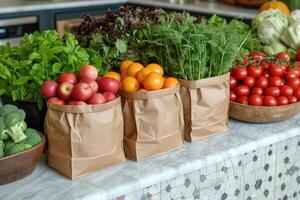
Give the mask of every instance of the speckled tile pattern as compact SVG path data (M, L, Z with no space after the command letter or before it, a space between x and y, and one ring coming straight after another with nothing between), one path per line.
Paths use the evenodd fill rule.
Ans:
M202 200L289 200L291 199L300 200L300 135L275 144L272 144L260 149L245 153L242 155L225 160L186 174L177 176L177 177L123 196L116 199L117 200L152 200L156 199L163 200L193 200L197 199Z

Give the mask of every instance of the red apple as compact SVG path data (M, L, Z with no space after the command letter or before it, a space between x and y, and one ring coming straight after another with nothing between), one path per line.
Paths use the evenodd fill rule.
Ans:
M61 83L58 87L58 95L60 99L65 100L65 101L70 99L71 98L71 94L74 87L75 86L71 83L67 82L65 82Z
M98 75L98 71L97 70L94 66L90 65L86 65L82 67L81 66L79 73L80 74L78 74L81 79L84 78L95 80L96 79Z
M68 82L73 84L74 86L77 82L77 79L75 75L71 73L63 73L59 76L58 83Z
M110 92L115 93L119 90L120 86L120 82L112 78L106 77L102 77L101 79L97 81L99 88L100 91L103 92Z
M91 79L84 78L79 82L81 82L89 84L92 89L93 93L96 93L98 90L98 85L96 81Z
M68 105L84 105L87 104L83 101L70 100L67 104Z
M56 97L57 96L58 84L53 80L49 80L45 81L42 85L40 89L41 95L46 98Z
M94 93L92 97L87 101L89 104L101 104L105 103L105 97L100 93Z
M89 99L90 99L93 94L92 88L91 88L89 84L80 82L81 83L76 84L74 88L73 87L72 95L75 100L81 101L85 101Z
M114 100L116 97L114 93L109 92L105 92L102 94L105 98L106 102L108 102Z
M50 104L64 105L66 103L64 101L56 97L51 97L47 102Z

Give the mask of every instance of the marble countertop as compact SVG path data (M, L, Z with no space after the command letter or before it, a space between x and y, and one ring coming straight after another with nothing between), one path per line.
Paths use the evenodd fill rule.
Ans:
M240 122L233 120L230 121L231 131L224 134L213 137L194 143L185 143L184 147L176 151L148 160L139 162L127 161L122 164L101 170L85 177L72 181L65 178L46 166L43 159L32 175L22 180L6 185L0 187L1 200L41 200L47 198L47 200L67 199L78 200L102 200L111 199L126 193L129 193L147 186L171 179L181 174L185 174L201 168L257 149L272 144L300 135L300 114L290 119L279 123L265 124L252 124Z
M46 10L81 7L86 6L96 6L112 4L117 4L130 3L149 6L158 6L164 8L184 10L206 14L217 14L232 17L242 17L248 19L253 18L256 14L257 10L240 7L233 6L221 3L222 2L211 2L204 0L0 0L0 14L35 11Z

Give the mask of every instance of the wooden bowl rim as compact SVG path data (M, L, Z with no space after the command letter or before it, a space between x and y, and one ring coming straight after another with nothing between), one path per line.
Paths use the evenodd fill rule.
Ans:
M293 107L300 106L300 100L299 102L287 105L281 106L258 106L243 104L238 103L234 102L230 102L230 104L237 106L248 108L257 108L268 109L272 109L281 110L283 108L289 108Z
M34 151L39 148L45 144L45 137L41 132L37 131L41 137L41 142L37 145L33 147L22 152L21 152L7 156L5 156L1 158L0 157L0 161L1 161L12 158L24 153L28 153L32 151Z

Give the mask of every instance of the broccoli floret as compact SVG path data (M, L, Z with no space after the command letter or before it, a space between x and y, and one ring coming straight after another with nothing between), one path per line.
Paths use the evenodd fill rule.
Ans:
M0 142L0 158L4 156L4 143L1 139Z
M17 109L16 112L17 113L18 113L22 121L25 120L26 116L26 115L25 111L21 109Z
M11 140L7 140L5 143L4 148L4 155L6 156L17 153L24 151L32 147L31 145L24 142L17 143L13 143L15 142Z
M38 134L36 130L29 128L27 129L26 129L25 133L27 137L25 141L23 142L25 142L31 145L31 146L35 146L41 142L41 138L39 134Z
M27 137L24 132L23 130L24 126L22 122L19 122L14 125L9 127L8 130L8 134L12 139L15 143L18 143L26 139Z
M17 111L15 110L19 110L18 109L16 106L8 104L5 105L0 108L0 117L4 117L8 114Z
M2 117L0 117L0 140L5 140L9 138L9 135L6 133L8 132L6 126Z

